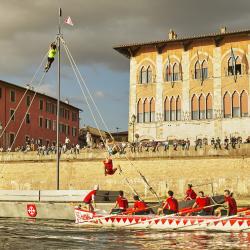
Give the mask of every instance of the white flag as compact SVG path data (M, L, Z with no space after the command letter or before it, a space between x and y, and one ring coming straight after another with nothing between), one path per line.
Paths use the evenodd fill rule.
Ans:
M71 18L70 17L69 15L65 20L64 22L67 24L71 25L72 27L74 25Z

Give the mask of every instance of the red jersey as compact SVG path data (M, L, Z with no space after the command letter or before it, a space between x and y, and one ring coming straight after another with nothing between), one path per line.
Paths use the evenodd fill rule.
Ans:
M94 200L94 196L96 195L96 190L92 190L92 191L88 193L85 197L83 201L84 202L89 204L90 202Z
M124 197L118 196L116 200L117 204L118 202L119 209L121 209L126 210L128 207L128 200Z
M104 161L103 162L105 167L108 171L112 171L113 170L113 166L112 159L109 159L108 162Z
M193 200L196 199L197 195L193 189L191 188L189 189L187 189L186 194L186 195L185 199L189 199Z
M175 198L171 197L168 197L166 200L165 205L166 203L168 207L167 207L168 209L173 211L177 213L178 211L178 202Z
M142 211L148 208L147 204L143 201L135 201L134 204L134 209L142 210Z
M225 202L229 203L228 204L229 214L229 216L234 215L238 214L237 213L237 206L236 202L234 198L230 196L226 197L225 198Z
M198 207L198 208L202 208L210 205L210 201L209 197L197 197L195 203L196 201L196 203ZM210 211L210 208L205 208L207 209L203 209L206 211Z

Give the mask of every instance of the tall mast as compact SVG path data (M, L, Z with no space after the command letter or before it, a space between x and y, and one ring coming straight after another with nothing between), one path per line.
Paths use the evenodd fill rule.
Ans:
M61 8L59 8L58 25L57 46L58 45L57 49L58 53L58 89L57 108L57 133L56 137L57 145L57 175L56 173L57 181L56 179L57 190L61 189L60 188L60 156L59 137L59 131L60 105L60 61L61 57L60 52L60 45L61 27L61 20L62 12Z

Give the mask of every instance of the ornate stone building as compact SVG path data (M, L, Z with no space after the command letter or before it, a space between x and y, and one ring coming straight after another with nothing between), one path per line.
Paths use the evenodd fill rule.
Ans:
M135 134L139 134L139 140L149 139L158 140L164 140L168 138L184 139L188 137L192 142L197 138L206 137L210 139L213 137L240 136L244 139L250 135L250 119L249 115L250 107L250 71L249 67L250 57L250 30L227 32L226 28L222 28L219 33L178 39L174 31L170 30L168 40L118 46L113 48L130 59L130 86L129 109L129 121L132 117L136 117L135 122L130 122L129 131L129 141L133 140Z

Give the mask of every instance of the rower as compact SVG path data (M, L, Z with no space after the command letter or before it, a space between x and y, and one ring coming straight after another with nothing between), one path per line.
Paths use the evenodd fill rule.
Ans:
M195 200L197 196L197 195L193 189L191 188L193 187L192 184L188 184L188 188L186 192L186 195L184 199L185 201L190 200Z
M236 215L237 213L237 205L236 201L233 197L233 193L232 193L228 190L224 190L224 193L225 201L227 204L227 208L228 210L227 215L229 216Z
M117 197L116 202L114 207L111 211L112 214L116 214L117 212L119 214L126 211L128 207L128 200L124 197L124 193L121 189L119 192L119 196Z
M157 212L159 216L161 213L162 215L162 213L166 215L170 214L174 214L178 213L178 201L173 197L174 193L173 191L169 190L168 193L168 197L165 202L162 208L159 208Z
M107 157L106 160L103 161L104 167L104 172L105 176L110 175L112 175L116 172L117 168L113 168L113 163L111 157Z
M140 200L138 195L134 195L134 214L137 215L141 215L150 214L151 212L151 210L149 209L147 204L142 200Z
M192 207L192 208L199 207L197 208L202 208L210 205L210 201L209 197L205 196L203 191L199 191L198 196L196 198L195 202ZM210 208L206 208L204 209L203 209L197 213L198 215L203 216L209 215L211 214L211 210Z
M96 206L95 203L95 198L97 190L99 190L99 185L95 185L93 190L86 195L83 201L84 204L88 206L88 210L91 212L94 212L94 207Z

